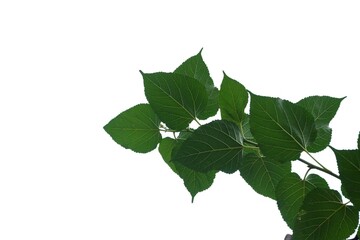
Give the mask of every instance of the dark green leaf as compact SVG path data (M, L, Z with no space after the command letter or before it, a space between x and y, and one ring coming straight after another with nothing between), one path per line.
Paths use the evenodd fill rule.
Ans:
M198 118L202 120L206 119L210 117L215 116L219 108L219 90L215 87L208 91L208 101L205 109L200 114L199 112Z
M136 152L142 153L146 153L151 151L156 148L157 145L161 139L161 135L159 131L160 120L157 116L152 109L149 104L139 104L121 113L104 126L104 130L111 136L113 140L125 148L130 149Z
M283 177L291 172L291 162L282 163L269 159L265 157L258 156L254 154L249 154L244 157L240 163L239 171L241 175L250 186L258 193L271 198L275 200L275 190L278 183Z
M163 159L172 170L177 174L178 174L178 172L175 165L171 160L172 151L174 147L175 147L177 143L176 140L168 137L162 139L159 145L159 147L158 149Z
M212 184L216 174L216 171L212 171L205 173L195 171L186 167L179 163L171 161L171 157L173 149L177 147L183 143L183 140L179 139L177 140L170 138L166 138L161 141L159 146L159 150L164 160L173 171L179 175L179 177L183 179L185 186L192 196L192 200L194 200L195 195L200 192L209 188Z
M298 159L302 151L306 150L308 146L312 144L316 137L316 130L314 120L311 114L306 111L305 109L290 102L282 99L259 96L251 93L250 118L250 123L251 131L258 143L261 151L266 156L279 161L283 162Z
M336 98L325 96L312 96L303 99L298 102L297 105L301 106L311 113L313 116L317 127L320 128L326 126L328 126L330 122L336 114L337 111L341 103L344 98Z
M306 180L302 180L296 173L291 173L283 178L278 184L275 192L277 201L278 207L284 220L291 229L293 229L296 217L303 203L305 196L312 190L316 188L328 188L326 181L319 176L314 174L309 175Z
M331 138L331 130L328 125L335 115L341 103L344 98L334 98L326 96L313 96L302 99L296 104L301 106L311 113L313 115L318 133L315 142L308 147L308 152L317 152L322 150L326 148L330 144Z
M314 152L313 153L321 151L325 149L330 144L332 133L332 129L328 127L322 127L317 129L317 135L315 141L306 149L310 152Z
M222 119L228 120L240 124L245 116L244 110L248 102L248 93L244 86L235 80L231 79L224 72L224 77L221 85L219 97L219 105Z
M196 119L199 114L204 110L207 103L207 97L205 89L197 80L187 76L173 73L156 73L148 74L142 73L144 80L145 94L151 106L161 120L163 122L170 128L174 130L181 130L187 128L192 120Z
M184 166L180 163L175 162L176 168L178 172L180 177L184 180L184 184L187 189L190 193L192 197L192 202L194 199L196 194L209 188L212 184L215 178L217 171L210 171L205 173L203 172L199 172L191 169Z
M336 156L340 177L341 182L347 193L349 200L356 206L360 209L360 151L356 150L337 150L332 148Z
M200 172L207 172L213 170L220 170L228 173L232 173L238 170L239 164L242 157L242 151L243 147L239 127L234 123L224 120L218 120L201 126L195 130L193 134L184 142L173 158L173 160L182 163L183 165Z
M358 140L358 150L360 150L360 133L359 131Z
M344 240L352 234L357 226L359 217L358 213L354 207L343 204L339 193L334 190L317 188L313 190L306 195L305 199L295 223L293 235L293 240Z
M214 87L213 79L211 78L207 67L203 59L201 54L202 50L196 55L191 57L181 64L174 72L180 74L188 76L197 80L205 87L208 97L208 101L205 110L198 115L198 119L206 119L209 117L214 116L217 112L218 108L218 89Z
M180 74L188 76L198 80L205 88L210 89L214 87L214 84L212 78L211 78L207 67L201 55L202 49L201 50L197 55L191 57L181 64L174 72Z

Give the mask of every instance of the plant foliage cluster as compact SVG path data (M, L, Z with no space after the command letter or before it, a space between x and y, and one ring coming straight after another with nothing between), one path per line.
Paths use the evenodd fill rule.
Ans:
M168 165L184 182L193 199L196 194L210 187L218 171L232 174L238 171L245 181L258 193L275 200L283 219L293 231L293 240L343 240L355 232L358 226L360 203L360 133L358 141L358 149L350 150L340 150L330 146L332 130L328 125L335 115L343 99L326 96L311 96L294 103L283 99L257 95L247 89L240 83L224 74L220 89L215 86L200 52L196 55L191 57L184 62L173 72L142 73L145 93L148 103L137 105L119 114L103 128L121 146L139 153L146 153L158 148L163 159ZM328 147L334 152L337 162L339 175L331 171L315 158L313 153L321 151ZM330 189L325 179L314 173L310 170L321 171L339 179L342 186L341 191ZM292 161L300 161L308 166L308 170L303 177L292 171ZM202 124L200 121L216 115L219 109L221 114L221 119ZM302 152L310 156L311 162L301 158ZM189 126L194 120L199 126L196 130ZM250 112L246 113L245 108L249 104ZM342 196L349 200L344 201Z

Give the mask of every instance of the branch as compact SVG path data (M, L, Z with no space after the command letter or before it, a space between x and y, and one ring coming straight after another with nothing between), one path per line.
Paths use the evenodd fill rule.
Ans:
M336 178L340 179L340 177L334 173L327 169L325 169L310 163L303 159L299 158L298 160L306 164L309 168L316 169L323 172L328 174Z

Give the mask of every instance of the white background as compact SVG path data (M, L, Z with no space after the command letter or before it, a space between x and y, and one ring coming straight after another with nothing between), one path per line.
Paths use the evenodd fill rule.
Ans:
M113 239L138 240L147 239L170 240L187 239L191 240L208 239L283 239L286 234L291 232L281 218L274 201L256 194L241 178L238 173L232 175L218 174L212 187L196 196L194 204L179 178L167 167L156 150L149 154L137 154L116 145L102 128L109 120L128 108L145 101L140 70L145 72L172 71L185 59L197 53L203 47L203 55L216 85L220 86L223 70L231 77L241 82L254 93L285 98L295 102L308 95L347 96L331 125L334 129L332 145L337 148L355 148L360 125L359 95L360 65L360 1L219 1L107 1L4 1L0 5L0 240L22 239ZM333 154L327 149L323 154L317 155L323 164L337 171ZM332 186L338 187L337 182L329 178Z

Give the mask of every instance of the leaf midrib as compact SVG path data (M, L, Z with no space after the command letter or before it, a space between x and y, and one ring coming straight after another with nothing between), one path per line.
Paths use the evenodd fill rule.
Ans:
M149 81L155 86L159 89L169 97L183 109L185 110L190 117L194 120L196 119L196 116L192 116L194 115L185 108L185 107L169 94L162 88L156 84L150 79L148 78ZM177 84L175 82L176 87L178 88ZM181 97L183 96L180 93Z

